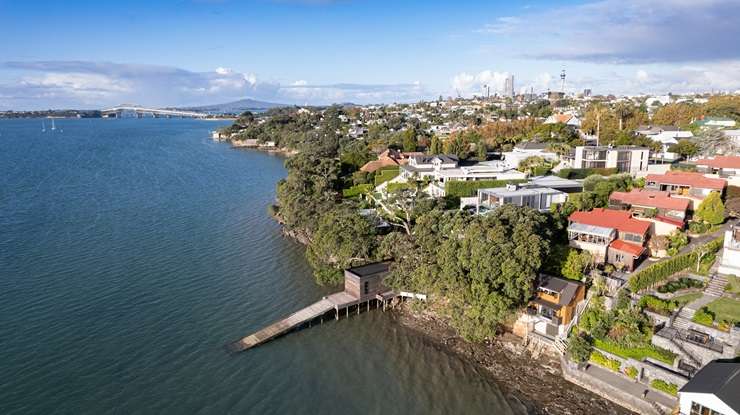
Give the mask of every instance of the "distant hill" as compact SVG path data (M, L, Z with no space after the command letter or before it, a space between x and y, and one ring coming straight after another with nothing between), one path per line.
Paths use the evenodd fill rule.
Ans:
M227 103L201 106L182 108L177 109L201 112L216 113L235 113L237 114L246 111L263 111L273 108L289 106L288 105L276 103L261 101L250 99L244 99Z

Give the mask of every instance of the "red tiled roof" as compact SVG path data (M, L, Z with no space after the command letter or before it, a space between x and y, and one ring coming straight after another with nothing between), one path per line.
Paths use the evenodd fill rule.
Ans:
M394 166L400 164L395 160L389 157L382 157L379 159L368 162L360 168L361 171L366 172L373 172L383 167Z
M626 242L618 239L611 242L609 246L610 249L615 249L622 252L628 253L636 257L641 256L645 248L639 245L634 244Z
M583 224L617 229L621 232L626 232L640 234L646 233L650 227L650 223L637 220L631 217L631 212L622 210L614 210L601 208L597 208L590 211L578 211L571 214L569 218L570 221Z
M713 167L714 168L727 168L740 169L740 156L717 156L710 159L700 159L695 162L696 165Z
M676 218L672 218L665 216L661 215L657 215L655 218L656 220L676 226L682 229L685 225L684 221Z
M630 192L614 192L610 195L610 199L627 204L664 209L685 211L689 208L690 200L681 198L671 198L668 191L660 191L641 189L634 189Z
M726 185L726 180L717 178L709 178L700 173L688 172L675 172L671 171L663 175L651 174L647 175L646 180L649 182L655 182L663 184L680 185L717 190L722 190Z

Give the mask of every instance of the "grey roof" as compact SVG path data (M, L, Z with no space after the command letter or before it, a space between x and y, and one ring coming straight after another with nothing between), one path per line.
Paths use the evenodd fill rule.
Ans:
M514 190L510 190L506 187L499 187L497 188L487 188L479 189L478 192L484 194L488 194L503 197L524 196L544 194L561 194L564 192L547 187L518 187Z
M549 145L549 143L529 142L523 142L514 146L514 148L526 150L542 150L546 149Z
M559 305L567 305L572 301L581 283L557 277L545 276L540 286L540 288L559 293Z
M699 393L710 393L715 395L734 410L740 413L740 363L734 362L719 361L715 360L705 366L685 385L680 390L680 392Z
M614 230L611 228L589 225L574 222L569 225L567 229L569 231L575 231L575 232L607 237L611 236L611 235Z
M530 185L539 187L562 188L582 188L584 184L580 181L578 181L557 177L559 176L550 175L548 176L541 176L532 178L525 186L530 186Z
M411 157L418 164L430 164L435 158L439 158L443 163L454 163L458 162L457 156L453 155L420 155Z
M387 262L378 262L360 266L347 269L350 273L362 277L389 271L390 264Z

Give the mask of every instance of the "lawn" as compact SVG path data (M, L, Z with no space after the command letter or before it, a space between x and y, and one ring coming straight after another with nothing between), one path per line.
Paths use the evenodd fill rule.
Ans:
M674 297L672 301L675 301L681 306L685 305L701 297L703 293L699 292L697 293L690 293Z
M708 304L707 307L715 316L715 321L721 321L740 322L740 301L727 298L721 298Z

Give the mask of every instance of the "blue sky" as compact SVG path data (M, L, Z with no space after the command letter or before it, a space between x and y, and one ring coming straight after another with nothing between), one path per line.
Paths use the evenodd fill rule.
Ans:
M505 76L514 73L517 90L559 89L558 75L563 67L568 73L566 90L575 91L590 87L597 93L635 94L740 89L740 2L733 0L671 0L509 1L254 0L106 1L0 1L0 109L17 109L73 107L98 108L125 102L159 106L219 103L246 97L284 103L387 102L481 93L485 84L501 90Z

